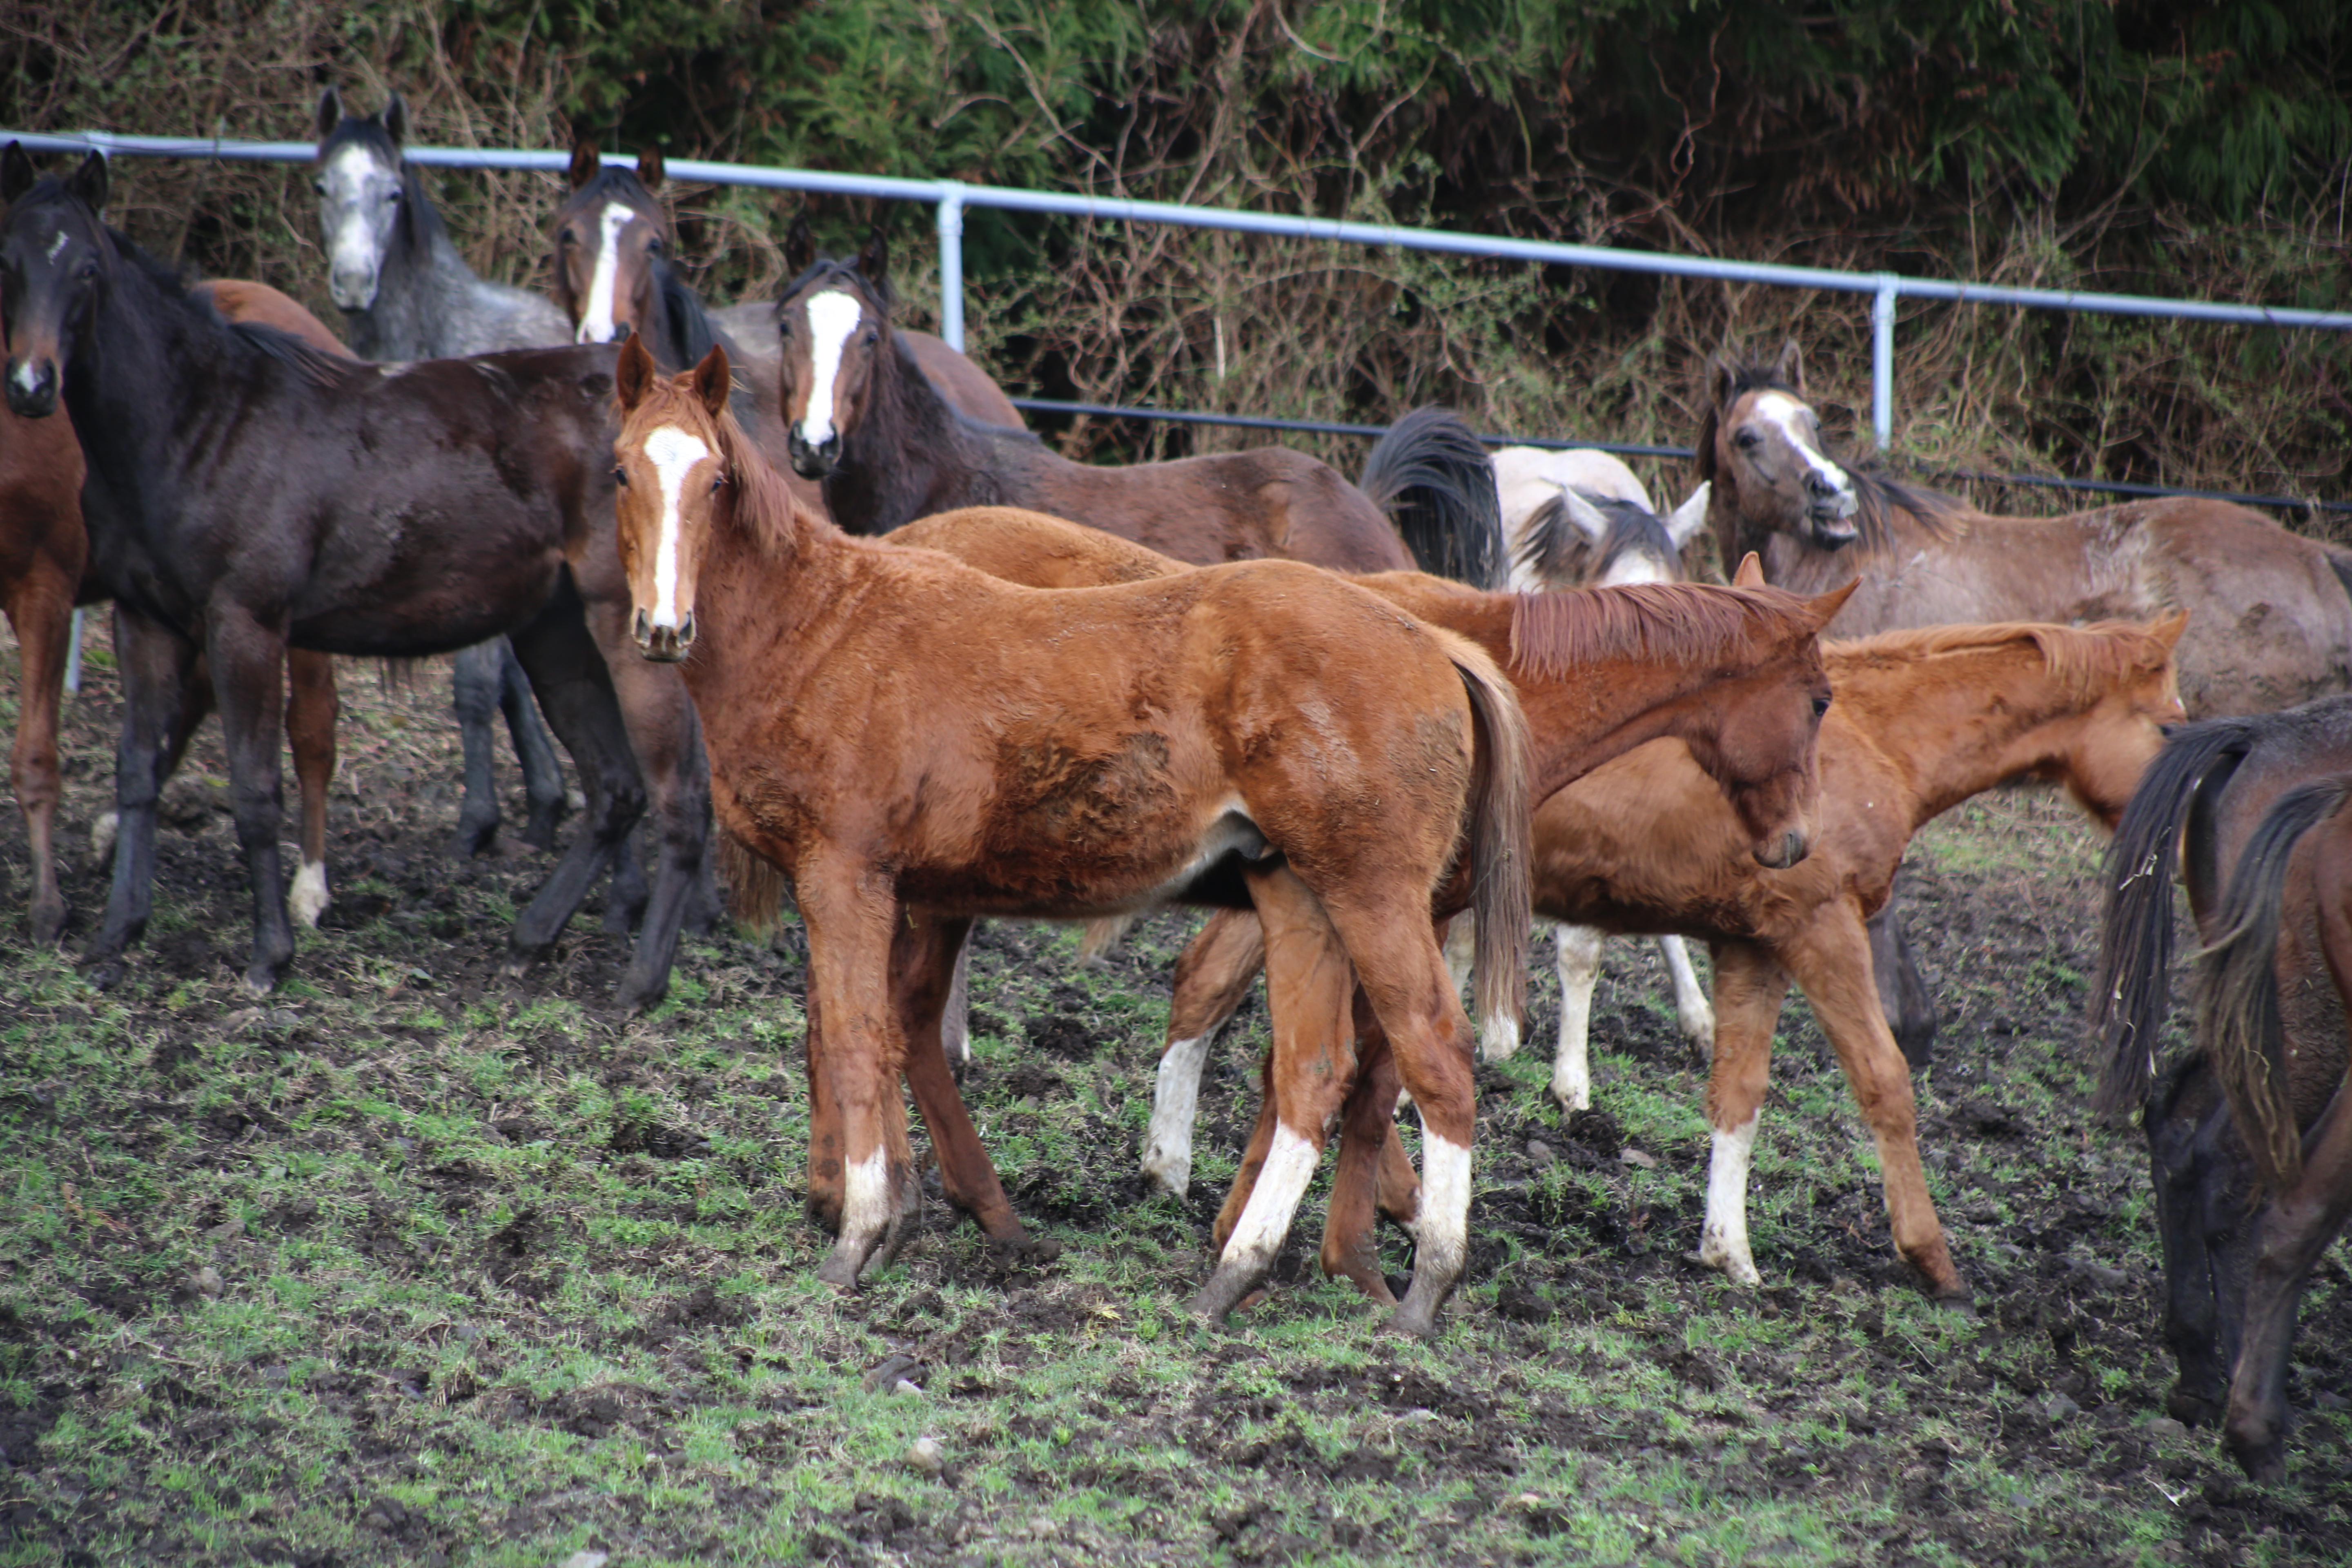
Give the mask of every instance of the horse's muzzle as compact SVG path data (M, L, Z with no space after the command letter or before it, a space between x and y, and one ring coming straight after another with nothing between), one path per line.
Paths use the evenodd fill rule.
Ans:
M787 431L787 447L793 468L803 479L820 481L831 477L838 464L841 453L841 440L837 434L821 442L813 443L806 440L796 426Z
M330 297L339 310L349 311L363 310L372 307L375 300L378 289L378 274L373 268L346 270L338 268L330 273Z
M690 611L684 616L679 626L675 627L655 626L646 611L641 608L635 612L633 630L635 638L644 657L652 661L667 663L682 661L690 651L696 634L695 620Z
M1806 858L1810 850L1809 836L1802 830L1788 829L1776 838L1760 843L1755 850L1755 858L1760 865L1772 869L1787 869L1799 864Z
M5 373L5 401L11 412L23 418L45 417L55 412L58 401L59 379L54 360L10 359Z

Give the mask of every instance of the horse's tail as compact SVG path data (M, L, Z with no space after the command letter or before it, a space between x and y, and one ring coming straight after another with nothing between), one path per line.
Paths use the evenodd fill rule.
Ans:
M1482 648L1451 634L1438 633L1468 693L1474 722L1475 753L1466 847L1472 857L1471 915L1475 922L1475 999L1483 1054L1494 1060L1517 1052L1524 1011L1531 915L1531 802L1528 786L1531 744L1528 724L1510 683Z
M2105 1114L2122 1116L2144 1102L2153 1071L2157 1040L2168 1004L2174 935L2172 892L2184 826L2196 802L2227 780L2252 746L2257 724L2248 719L2225 717L2176 730L2142 777L2126 807L2105 859L2106 902L2091 1026L2102 1041L2104 1068L2095 1104Z
M2275 969L2285 878L2294 849L2305 834L2334 815L2352 795L2352 778L2338 777L2299 787L2280 798L2258 826L2238 861L2221 915L2219 936L2200 955L2196 1000L2200 1038L2264 1186L2281 1194L2300 1181L2302 1171L2301 1133L2292 1107Z
M772 931L788 893L789 879L784 872L721 824L714 824L716 869L720 882L728 891L730 914L751 933L763 938Z
M1492 465L1485 447L1455 414L1430 405L1409 412L1379 438L1366 462L1359 487L1389 516L1422 570L1489 590L1502 587L1506 570L1499 501Z

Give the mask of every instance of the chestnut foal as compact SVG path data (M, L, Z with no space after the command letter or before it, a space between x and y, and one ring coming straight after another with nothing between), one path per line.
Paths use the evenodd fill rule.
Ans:
M932 552L851 539L798 503L730 416L724 351L668 379L634 339L618 360L618 536L642 651L679 665L705 721L718 816L739 842L792 879L810 944L812 1165L842 1171L840 1237L819 1276L843 1289L896 1252L919 1196L898 1080L905 1068L939 1142L947 1189L995 1234L1023 1235L992 1172L950 1159L976 1142L941 1069L938 1016L955 954L974 915L1089 919L1168 901L1251 901L1270 931L1272 1012L1297 1062L1326 1064L1279 1090L1275 1153L1195 1310L1216 1318L1256 1284L1282 1242L1344 1091L1352 985L1360 982L1423 1113L1428 1194L1416 1277L1394 1323L1426 1334L1465 1260L1473 1122L1469 1027L1427 920L1431 900L1465 835L1481 867L1476 912L1498 956L1526 942L1524 863L1526 721L1487 656L1327 573L1289 562L1250 562L1117 587L1050 594L1007 584Z

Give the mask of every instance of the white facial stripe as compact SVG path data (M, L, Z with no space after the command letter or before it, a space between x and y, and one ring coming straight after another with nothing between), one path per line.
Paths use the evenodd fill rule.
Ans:
M19 361L11 378L19 389L29 395L38 388L39 379L31 361Z
M54 262L68 242L68 235L61 226L55 235L45 254L45 260Z
M812 445L820 445L835 437L835 429L834 405L836 378L846 342L862 320L862 307L853 295L838 290L825 290L812 297L807 305L812 341L812 384L806 414L802 422L801 437Z
M617 201L607 203L599 217L600 242L583 314L574 335L579 343L600 343L613 342L618 332L614 317L617 272L617 236L635 214L627 205Z
M1805 464L1833 488L1841 491L1850 488L1850 480L1839 467L1828 459L1811 445L1811 437L1804 422L1805 405L1780 392L1768 391L1757 395L1754 405L1757 416L1780 430Z
M660 491L661 524L655 556L656 598L652 625L674 630L681 625L678 608L680 507L684 483L694 467L711 457L708 445L699 437L677 426L661 426L647 436L643 447L647 458L655 466Z

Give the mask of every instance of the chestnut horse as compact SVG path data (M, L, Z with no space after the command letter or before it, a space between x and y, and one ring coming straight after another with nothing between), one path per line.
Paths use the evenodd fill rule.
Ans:
M26 419L0 405L0 601L19 643L19 721L11 756L11 780L27 830L34 883L29 910L31 939L43 946L59 940L67 912L57 879L53 833L62 782L57 743L73 609L88 600L80 592L88 551L79 506L85 463L69 419ZM324 858L328 795L335 765L335 725L339 706L330 656L296 650L289 655L286 720L300 795L300 867L289 901L297 920L313 926L329 900ZM346 352L317 319L278 290L257 283L221 280L196 289L226 320L255 321L298 332L328 353ZM204 709L193 708L172 754L173 767Z
M924 374L891 321L887 244L877 233L854 263L818 260L792 282L780 303L782 404L793 469L822 483L825 508L852 534L882 535L930 513L979 505L1010 505L1081 521L1194 565L1275 556L1356 573L1423 567L1481 585L1498 584L1501 574L1492 469L1477 439L1453 416L1431 408L1411 413L1374 446L1360 489L1319 460L1280 447L1118 467L1085 465L1061 458L1027 433L978 423L951 405Z
M1473 1118L1469 1027L1428 923L1432 898L1466 834L1478 867L1477 915L1495 963L1524 950L1525 728L1507 685L1485 655L1326 573L1287 562L1246 563L1121 586L1049 593L1007 584L940 555L852 539L796 501L730 415L724 351L671 380L633 342L620 357L619 533L643 651L681 666L707 726L718 816L734 838L791 877L809 942L812 1097L814 1164L843 1168L840 1237L820 1277L843 1289L897 1249L918 1195L898 1080L908 1069L942 1154L942 1179L967 1207L1011 1220L1000 1189L974 1194L945 1151L975 1143L955 1097L926 1099L940 1003L971 916L1092 918L1163 903L1252 901L1271 931L1270 1010L1298 1060L1338 1059L1350 1029L1350 992L1360 982L1423 1111L1429 1191L1414 1279L1395 1323L1426 1334L1465 1260ZM1270 1266L1319 1155L1335 1098L1321 1116L1285 1104L1269 1168L1195 1309L1216 1317Z
M1395 573L1356 580L1427 623L1462 634L1506 662L1530 724L1532 793L1546 796L1605 760L1660 735L1682 736L1723 789L1758 858L1781 863L1802 852L1785 837L1810 816L1814 782L1808 760L1828 690L1814 637L1845 590L1806 603L1771 590L1678 586L1528 595L1485 593L1423 574ZM1211 1041L1244 996L1265 961L1262 929L1244 910L1216 911L1181 958L1143 1167L1162 1188L1181 1195L1188 1185L1198 1080ZM1149 580L1182 572L1181 565L1126 541L1038 514L1001 509L976 509L927 518L891 536L900 543L940 550L1008 581L1055 588ZM1376 1103L1368 1078L1349 1100L1341 1164L1383 1157L1410 1173L1391 1133L1393 1092ZM1370 1250L1330 1239L1369 1231L1335 1210L1323 1258L1327 1272L1349 1277L1377 1301L1391 1300ZM1517 1040L1517 1018L1492 1016L1482 973L1481 1014L1486 1037ZM1223 1246L1250 1194L1238 1184L1219 1219L1215 1240ZM1274 1129L1264 1118L1243 1171L1262 1166ZM1276 1056L1268 1062L1268 1082L1290 1082L1297 1068ZM1462 906L1454 886L1434 911L1450 916Z
M651 668L628 647L609 532L611 350L571 348L382 367L339 359L268 328L226 324L161 264L99 220L106 164L94 153L68 180L38 180L19 145L0 154L0 290L9 335L5 395L17 414L41 417L65 404L89 466L82 503L94 585L114 597L125 712L117 773L121 836L105 924L82 956L104 984L143 928L152 903L156 797L200 654L208 664L228 743L234 811L254 895L255 949L245 980L257 992L272 988L293 952L278 857L278 691L287 647L374 657L417 657L510 632L552 722L591 784L592 821L516 924L509 967L543 957L653 795L663 837L660 867L620 1002L643 1006L665 991L680 921L703 864L708 829L707 778L693 711L675 674Z
M2210 720L2175 731L2132 800L2107 858L2108 900L2093 1026L2105 1032L2100 1105L2110 1111L2142 1109L2168 1282L2162 1332L2179 1366L2168 1409L2188 1424L2221 1424L2226 1442L2252 1475L2273 1480L2283 1471L2285 1409L2281 1382L2308 1261L2342 1224L2347 1152L2346 1017L2338 956L2346 910L2344 819L2328 803L2352 768L2352 696L2336 696L2279 713ZM2178 865L2200 938L2224 957L2200 984L2200 1047L2157 1076L2154 1045L2168 1008L2174 932L2171 889Z
M2178 662L2182 696L2192 716L2274 710L2352 685L2352 552L2304 538L2242 505L2198 499L2137 500L2058 517L2018 518L1982 514L1958 500L1836 463L1823 452L1817 418L1806 403L1801 357L1790 342L1772 365L1717 361L1710 374L1711 400L1696 438L1698 475L1713 484L1709 517L1725 561L1759 551L1769 581L1805 593L1860 575L1864 584L1832 630L1845 636L1948 623L2148 619L2179 609L2191 615Z

